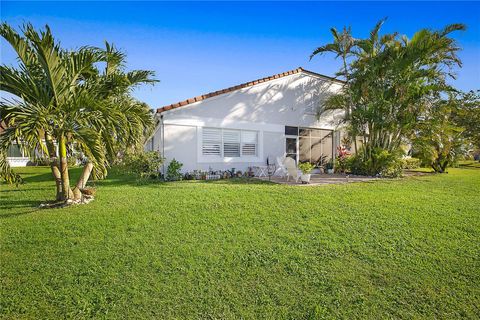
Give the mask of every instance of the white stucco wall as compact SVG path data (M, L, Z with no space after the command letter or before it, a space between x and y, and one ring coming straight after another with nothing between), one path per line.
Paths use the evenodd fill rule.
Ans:
M23 167L27 166L27 165L30 160L30 158L26 157L7 157L7 160L11 168L12 167Z
M174 158L184 164L183 171L190 171L196 169L208 170L211 166L214 170L235 168L242 171L253 165L266 163L267 156L274 162L276 156L282 156L285 151L285 126L292 126L327 129L335 129L342 117L342 112L332 112L324 113L319 120L314 113L321 101L331 92L335 92L341 88L342 84L301 72L206 99L189 105L163 112L161 121L164 125L164 139L162 139L162 129L160 124L151 141L147 142L146 149L154 149L163 153L166 160L166 165ZM237 161L230 159L210 162L206 162L200 151L201 138L201 131L203 127L208 127L232 129L255 130L259 132L259 150L257 159L241 159Z

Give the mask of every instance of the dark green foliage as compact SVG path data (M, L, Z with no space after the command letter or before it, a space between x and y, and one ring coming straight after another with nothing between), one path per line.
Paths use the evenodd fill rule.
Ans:
M368 158L363 155L365 154L361 149L358 154L351 156L348 160L351 173L360 175L390 177L390 178L402 176L402 161L399 154L390 152L380 148L374 148Z
M123 167L126 172L132 173L136 175L141 178L150 178L154 179L159 177L159 171L160 167L164 160L160 153L156 151L149 151L147 152L139 152L131 154L127 154L124 158L124 162Z
M169 164L167 169L166 178L169 181L177 181L182 179L182 176L181 169L183 165L183 164L179 162L175 159L172 159L172 160Z
M474 148L480 149L480 90L475 91L471 91L467 93L461 93L457 98L458 106L455 111L453 115L453 122L459 126L463 128L462 134L469 142L473 144Z
M449 99L444 100L439 98L432 101L432 108L424 120L420 121L417 125L417 129L413 138L414 155L420 158L424 165L433 168L435 172L442 173L446 172L447 167L454 166L457 161L463 158L467 151L467 142L465 136L463 135L464 129L455 122L454 117L457 112L460 108L460 100L456 97L452 95Z
M350 160L351 162L350 158L351 156L347 157L337 157L336 162L336 171L343 173L348 171L349 170Z

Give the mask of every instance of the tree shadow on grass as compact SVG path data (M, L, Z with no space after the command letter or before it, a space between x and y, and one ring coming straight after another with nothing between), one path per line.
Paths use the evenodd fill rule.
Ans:
M36 212L41 210L41 209L37 207L32 206L27 208L29 208L30 209L16 212L8 212L0 214L0 220L2 219L6 219L15 217L32 213Z
M41 201L36 200L20 199L7 199L9 200L2 199L0 206L0 219L4 219L6 218L13 217L30 213L40 210L39 206ZM26 209L24 210L19 210L20 209Z
M45 187L43 188L23 188L22 190L21 185L18 187L17 187L14 189L1 190L0 193L1 194L13 193L18 192L33 191L48 190L50 189Z
M477 161L473 162L460 163L457 168L466 169L480 169L480 162Z

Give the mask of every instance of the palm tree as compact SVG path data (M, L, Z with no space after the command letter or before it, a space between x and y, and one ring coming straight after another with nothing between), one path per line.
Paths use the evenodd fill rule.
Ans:
M134 100L130 95L132 89L137 85L155 82L152 71L140 71L124 72L125 56L112 45L106 43L106 49L86 47L73 51L64 50L54 39L48 26L38 33L29 23L22 28L23 37L7 24L3 23L0 27L0 34L14 49L18 57L19 67L15 68L4 65L0 66L0 90L11 93L15 98L0 102L0 119L6 124L6 128L0 136L0 152L4 152L13 141L20 141L23 148L32 153L36 150L41 150L49 155L52 174L56 182L58 200L79 199L92 170L97 178L105 177L109 158L113 157L116 143L124 143L127 147L139 142L144 131L151 127L153 122L148 107ZM84 154L88 160L81 177L72 191L70 183L67 158L72 147ZM102 71L96 66L103 62L105 67ZM5 174L8 170L8 166L3 166Z
M372 157L375 150L384 150L390 153L396 153L405 139L415 129L417 117L425 113L431 107L429 101L441 93L453 90L446 82L446 78L452 75L452 67L462 64L456 55L459 48L454 39L449 36L451 32L465 29L465 25L459 24L450 25L439 31L433 31L425 29L419 31L410 39L397 33L380 35L380 31L385 19L378 22L366 39L353 39L348 28L340 35L332 28L333 43L319 47L312 54L311 58L317 54L331 52L343 60L343 65L337 75L345 76L346 84L341 92L333 95L326 100L324 110L341 109L347 114L345 118L351 129L352 140L356 142L356 135L363 137L363 145L361 149L365 162L373 163Z
M350 79L349 66L349 59L356 54L354 50L357 40L352 36L351 27L344 27L341 33L335 28L331 28L330 30L333 40L333 42L326 44L315 49L310 56L311 61L315 56L329 53L333 53L336 58L341 58L342 62L342 68L336 74L337 77L343 77L347 85L343 87L344 92L349 90L348 84ZM350 116L352 108L352 102L349 94L342 96L349 98L341 101L335 101L346 106L344 109L345 112L344 123L348 123L352 120ZM359 133L355 130L355 126L350 125L348 132L350 137L354 143L355 153L357 150L357 146L356 137ZM332 108L323 105L323 111L325 111Z

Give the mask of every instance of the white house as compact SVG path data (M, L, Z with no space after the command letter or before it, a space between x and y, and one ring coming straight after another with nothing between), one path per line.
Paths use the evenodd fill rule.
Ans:
M289 156L300 162L307 161L317 163L322 159L331 159L340 140L341 132L336 129L343 116L342 112L326 112L317 117L318 107L326 96L341 89L344 82L300 68L293 70L189 99L157 109L156 114L159 123L154 134L146 145L146 149L160 151L165 158L166 166L174 158L183 164L182 171L203 170L225 170L233 168L243 171L252 166L265 165L268 159L269 163L275 163L276 156Z
M30 161L30 157L24 153L24 151L18 144L14 143L10 145L7 151L7 160L10 166L13 167L22 167L27 166L27 165Z

